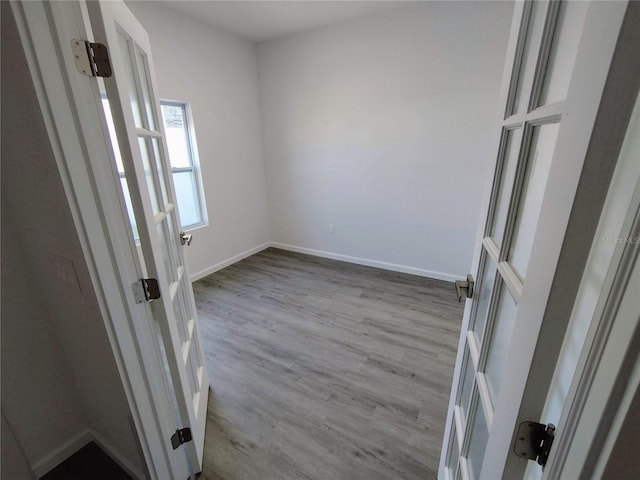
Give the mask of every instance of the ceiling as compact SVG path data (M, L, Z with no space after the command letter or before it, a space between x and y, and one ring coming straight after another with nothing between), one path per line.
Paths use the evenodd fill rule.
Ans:
M250 1L240 0L205 1L181 0L164 0L163 4L171 9L255 42L259 42L305 30L326 26L378 12L403 7L417 2L404 0L257 0Z

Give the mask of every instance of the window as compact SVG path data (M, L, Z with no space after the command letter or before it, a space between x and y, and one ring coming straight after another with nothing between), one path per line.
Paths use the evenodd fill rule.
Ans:
M182 228L192 228L206 223L206 211L199 173L199 167L196 150L194 133L189 121L188 109L185 103L161 100L160 104L163 117L176 198Z
M118 141L112 115L109 101L106 94L102 94L101 98L111 142L113 147L113 151L124 197L126 207L133 233L134 238L138 243L139 239L139 236L132 204L132 202L125 173L122 159Z

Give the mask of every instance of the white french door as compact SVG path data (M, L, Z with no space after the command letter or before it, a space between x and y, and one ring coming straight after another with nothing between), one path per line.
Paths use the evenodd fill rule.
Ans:
M602 92L624 14L625 4L598 5L587 2L539 1L516 2L504 76L500 109L499 139L491 189L485 204L486 220L478 238L474 259L475 293L466 303L439 471L440 477L447 479L521 479L527 462L514 454L512 438L523 411L534 410L528 407L524 392L531 384L530 372L534 358L545 354L540 350L543 321L548 321L548 304L568 223Z
M200 472L202 465L209 383L201 343L192 286L183 250L188 244L181 232L163 126L154 78L149 37L122 1L104 2L88 2L88 9L95 40L107 46L114 75L104 80L112 122L113 129L110 133L124 200L131 222L131 241L138 243L139 262L137 266L139 277L157 279L161 297L139 307L152 309L158 355L164 364L167 394L175 399L174 412L180 422L178 435L166 440L175 448L184 448L193 472Z

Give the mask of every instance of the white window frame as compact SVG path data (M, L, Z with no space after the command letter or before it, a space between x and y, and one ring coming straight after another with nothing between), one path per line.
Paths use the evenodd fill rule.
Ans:
M181 218L181 228L186 231L197 229L208 225L208 218L199 158L195 133L193 126L194 125L190 103L176 100L160 99L160 106L169 106L181 108L183 112L185 123L184 127L187 134L189 154L191 167L173 167L170 157L169 162L171 166L172 180L175 173L191 172L192 177L195 188L195 196L200 216L200 221L196 223L183 226ZM178 204L178 212L180 212L180 205Z

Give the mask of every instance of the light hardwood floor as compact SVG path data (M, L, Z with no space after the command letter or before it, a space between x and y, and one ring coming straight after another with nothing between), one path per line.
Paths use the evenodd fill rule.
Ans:
M272 249L268 249L194 283L204 347L212 388L209 402L203 471L200 480L368 480L431 479L436 477L462 312L451 283Z

